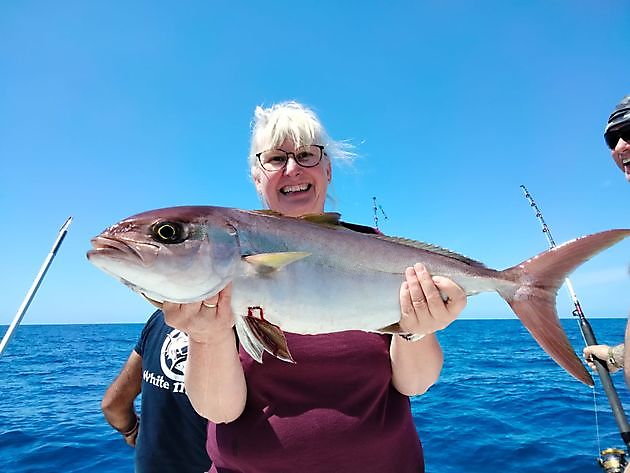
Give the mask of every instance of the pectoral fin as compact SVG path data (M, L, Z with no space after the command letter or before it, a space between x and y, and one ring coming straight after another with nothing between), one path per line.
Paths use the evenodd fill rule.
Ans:
M402 337L408 341L417 341L425 337L427 334L415 334L403 331L400 326L398 322L390 325L379 329L376 331L379 333L393 334L398 335Z
M263 272L268 272L278 270L287 265L309 256L310 256L310 253L302 252L278 252L276 253L263 253L246 256L243 259L247 262L255 266L258 271Z
M295 363L289 351L286 339L281 329L277 326L265 320L251 316L247 316L238 319L236 325L237 332L239 336L239 340L243 347L251 357L262 364L262 359L263 351L266 351L277 358L287 362Z

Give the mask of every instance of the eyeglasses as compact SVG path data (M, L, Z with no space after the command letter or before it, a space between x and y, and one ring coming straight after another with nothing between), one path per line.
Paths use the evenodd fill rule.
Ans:
M306 168L311 168L317 166L320 162L324 154L324 146L320 145L308 145L297 148L294 152L285 151L280 149L271 149L256 154L262 168L272 172L279 171L285 168L288 162L290 156L292 156L296 163L300 166Z
M619 139L623 139L625 142L630 144L630 125L621 129L610 131L605 134L605 139L607 144L611 150L614 150L618 143Z

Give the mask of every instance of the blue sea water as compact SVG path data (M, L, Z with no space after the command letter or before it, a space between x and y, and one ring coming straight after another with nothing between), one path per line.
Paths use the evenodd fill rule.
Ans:
M596 461L599 449L623 446L607 402L599 383L594 390L582 385L556 366L534 342L518 320L459 320L439 335L446 357L441 379L426 395L411 399L415 423L423 443L428 473L484 473L492 471L519 471L531 473L583 473L600 471ZM107 424L99 411L101 396L126 359L142 328L140 324L117 325L57 325L20 327L0 360L3 383L0 398L0 472L133 472L133 452ZM625 319L596 319L591 322L600 342L618 343L624 334ZM574 346L581 352L582 340L575 320L563 320L564 325ZM624 384L622 374L613 376L626 409L630 404L630 394Z

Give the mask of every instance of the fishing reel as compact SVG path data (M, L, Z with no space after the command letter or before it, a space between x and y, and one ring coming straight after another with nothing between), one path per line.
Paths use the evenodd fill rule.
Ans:
M599 465L602 467L605 473L623 473L624 469L627 464L627 460L625 457L625 453L623 450L615 448L609 448L602 451L598 460Z

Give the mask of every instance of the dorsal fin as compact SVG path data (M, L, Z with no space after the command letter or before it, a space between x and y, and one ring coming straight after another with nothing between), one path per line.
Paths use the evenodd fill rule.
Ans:
M277 216L283 217L284 215L279 212L273 210L267 209L262 209L258 210L254 210L250 211L250 212L262 214L266 215Z
M309 214L299 217L302 219L314 223L325 225L331 225L336 226L340 225L340 214L336 212L325 212L327 213L315 214Z
M252 212L266 215L283 217L286 218L295 218L307 221L318 224L326 225L339 226L340 224L340 219L341 215L336 212L331 212L308 214L298 217L289 217L282 214L276 211L267 209L261 210L256 210Z
M406 238L388 236L380 234L376 234L371 237L400 244L414 248L432 252L457 260L475 267L486 268L485 264L483 263L447 249L439 246Z
M335 212L325 212L327 213L305 215L298 218L317 224L333 226L342 226L351 230L368 234L372 237L392 242L414 248L432 252L454 259L475 267L486 268L485 264L445 248L435 245L410 239L399 237L389 236L379 233L373 228L360 225L350 224L340 221L341 214ZM282 216L283 215L272 210L259 210L258 212L270 215Z

